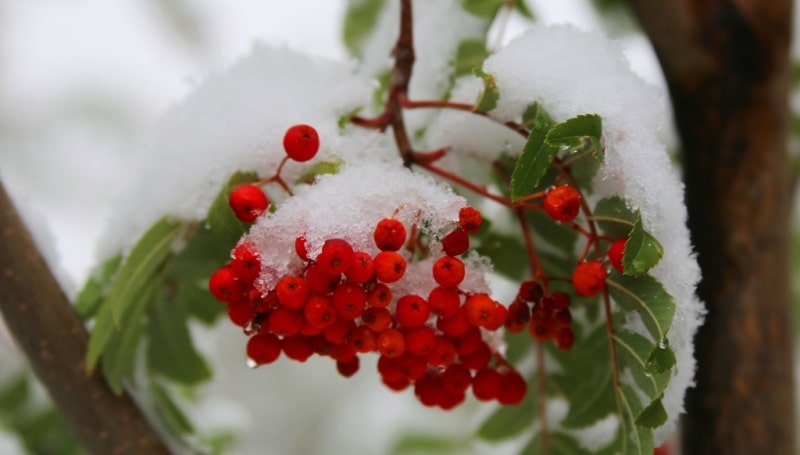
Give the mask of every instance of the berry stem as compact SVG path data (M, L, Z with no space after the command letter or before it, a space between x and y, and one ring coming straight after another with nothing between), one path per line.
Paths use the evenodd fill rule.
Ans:
M514 207L514 204L508 199L488 192L485 188L475 184L455 174L440 168L428 162L417 162L416 164L425 169L446 179L465 187L478 194L510 208Z
M532 237L522 208L517 208L515 212L520 225L526 249L532 270L532 279L536 280L537 278L541 279L542 285L547 295L549 292L548 277L542 273L542 268L538 258Z
M470 112L474 112L475 106L469 103L462 103L445 100L409 100L404 93L399 99L401 106L408 109L423 108L446 108Z
M619 389L620 385L617 356L613 322L612 319L611 305L608 290L606 289L603 293L603 300L607 331L611 358L613 381L615 389Z

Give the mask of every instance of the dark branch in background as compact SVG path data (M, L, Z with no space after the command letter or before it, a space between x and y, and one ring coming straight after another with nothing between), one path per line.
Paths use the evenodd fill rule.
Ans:
M790 123L788 104L790 81L789 47L791 34L792 6L791 0L685 0L659 1L629 0L658 55L670 90L682 146L689 224L704 278L697 291L710 311L696 338L697 386L687 394L683 436L684 454L795 454L795 439L790 273L790 219L793 200L787 146Z
M114 396L99 373L88 375L84 363L88 340L85 328L53 276L0 181L0 309L10 331L24 352L34 372L45 386L59 412L82 445L89 453L101 455L144 454L169 454L167 448L128 395Z

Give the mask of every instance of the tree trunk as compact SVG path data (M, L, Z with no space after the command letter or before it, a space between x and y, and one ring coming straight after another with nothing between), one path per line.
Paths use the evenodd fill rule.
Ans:
M44 385L61 415L88 453L101 455L168 454L168 450L128 395L114 396L99 373L87 374L84 362L88 341L88 335L81 321L54 278L0 182L0 309L8 327L24 352L33 370Z
M687 414L683 422L683 454L769 455L795 454L795 432L790 277L790 231L792 192L787 145L790 122L788 104L790 85L790 46L792 11L791 0L680 0L660 1L630 0L636 15L654 45L668 84L681 141L690 229L704 277L697 291L708 307L707 317L696 338L697 385L686 397Z

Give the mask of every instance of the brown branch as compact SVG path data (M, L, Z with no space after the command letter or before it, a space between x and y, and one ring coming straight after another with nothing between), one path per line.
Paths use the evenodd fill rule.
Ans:
M395 46L392 53L395 63L391 73L386 111L389 117L396 143L405 165L409 168L413 163L414 159L412 146L406 130L401 99L406 98L415 60L415 55L413 41L413 16L411 0L401 0L400 32Z
M791 192L787 143L790 121L788 106L790 79L789 48L793 13L791 0L675 0L664 2L629 0L654 46L668 82L683 152L689 225L704 277L697 291L710 311L696 338L697 386L687 394L683 436L684 454L795 454L795 432L790 280L789 275Z
M89 453L101 455L116 454L168 454L169 451L127 394L117 397L108 388L99 373L87 375L84 361L88 340L85 328L53 276L0 181L0 184L0 289L0 309L8 327L25 354L34 372L45 386L66 423Z

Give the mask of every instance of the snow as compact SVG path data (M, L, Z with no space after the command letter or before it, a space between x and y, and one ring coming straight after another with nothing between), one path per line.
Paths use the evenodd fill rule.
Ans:
M618 43L597 32L581 32L570 26L551 26L534 28L485 61L484 70L494 76L500 91L498 106L490 114L501 121L516 120L528 105L537 100L558 122L582 113L597 113L602 117L606 159L594 180L595 199L621 194L631 208L641 212L643 225L664 247L664 256L651 273L675 299L677 308L673 324L668 334L668 340L678 359L678 365L664 395L663 403L670 417L669 422L658 430L658 439L672 431L683 408L684 391L691 385L695 367L692 338L703 319L704 307L693 294L700 274L690 243L683 200L683 186L658 134L667 121L660 107L662 94L631 71Z

